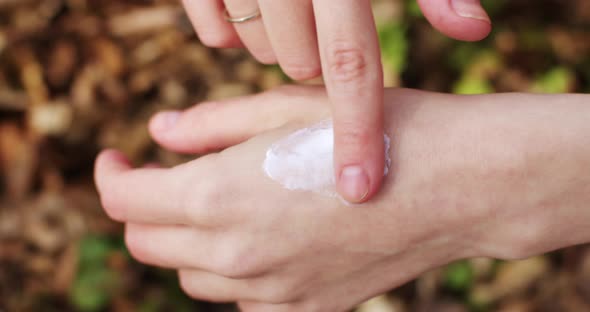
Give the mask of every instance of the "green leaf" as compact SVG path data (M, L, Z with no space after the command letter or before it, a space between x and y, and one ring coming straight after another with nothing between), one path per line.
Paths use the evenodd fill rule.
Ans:
M478 77L474 77L466 76L460 80L456 83L453 89L453 93L458 94L468 95L479 94L484 94L493 93L494 89L492 85L488 80Z
M109 254L114 249L109 239L104 237L96 236L89 235L82 239L79 245L79 249L80 261L82 265L90 263L100 263L104 262Z
M118 275L114 272L105 268L96 268L98 269L88 270L79 274L71 290L70 295L71 300L78 310L85 312L89 312L98 311L105 308L109 303L113 293L119 284L119 280Z
M401 73L405 69L408 53L408 41L406 35L406 26L397 22L390 22L380 27L379 32L379 36L383 58L387 68L397 74Z
M569 92L571 87L575 80L575 75L569 68L563 67L555 67L537 78L533 85L532 90L533 92L552 93L564 93Z
M483 7L489 15L493 17L494 16L500 13L500 12L505 6L508 1L506 0L482 0L481 3Z
M493 93L495 90L489 78L492 77L503 67L503 63L499 54L492 50L482 49L484 50L472 50L468 48L465 48L464 56L465 62L462 75L453 88L453 92L457 94L480 94Z
M473 270L471 266L468 261L459 261L449 265L445 270L444 275L444 283L446 287L452 290L457 291L463 292L467 290L471 287L474 277Z
M101 310L108 306L115 291L117 291L121 283L118 273L107 266L108 257L114 252L125 252L124 245L119 240L114 240L107 236L89 235L81 240L79 244L79 254L80 260L77 275L69 293L71 302L79 310L85 312L91 312Z
M547 34L545 30L537 28L530 27L530 28L525 29L518 32L518 42L520 43L521 47L527 50L538 51L546 51L551 48Z
M141 303L139 307L138 312L157 312L162 310L163 302L164 301L160 298L147 298Z
M476 44L470 43L460 42L456 43L456 47L452 50L450 56L448 60L450 66L458 71L462 71L472 63L474 59L481 50L481 47Z
M410 0L406 1L406 11L409 16L414 17L423 18L424 16L418 3L417 4L417 0Z

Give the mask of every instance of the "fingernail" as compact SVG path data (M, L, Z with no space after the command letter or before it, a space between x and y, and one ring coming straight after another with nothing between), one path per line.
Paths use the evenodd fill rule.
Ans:
M344 198L346 200L353 203L358 203L364 200L368 194L369 190L369 178L364 169L359 166L347 166L342 169L339 182L339 187L341 194Z
M451 6L457 15L467 18L471 18L485 21L491 23L490 19L486 12L482 7L479 0L451 0Z
M181 115L181 113L176 111L170 111L168 112L164 112L158 113L155 117L153 122L153 126L159 131L165 131L169 130L174 127Z

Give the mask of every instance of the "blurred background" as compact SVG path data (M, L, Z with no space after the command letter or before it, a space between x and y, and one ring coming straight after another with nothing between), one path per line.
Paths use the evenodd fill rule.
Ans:
M98 150L108 147L121 149L137 164L155 160L172 166L191 158L162 151L150 140L146 127L147 119L160 109L183 109L201 101L236 96L265 90L289 82L276 66L261 66L241 50L211 50L200 45L177 0L0 0L0 311L234 311L233 307L194 302L181 293L174 272L145 267L131 259L123 244L122 226L109 221L102 211L92 181L93 160ZM479 43L463 43L444 38L427 24L414 0L377 0L373 2L380 33L387 85L466 94L515 91L540 92L590 92L590 0L483 0L495 23L493 35ZM513 263L482 258L459 262L431 272L358 308L363 312L416 311L590 311L590 247L580 246Z

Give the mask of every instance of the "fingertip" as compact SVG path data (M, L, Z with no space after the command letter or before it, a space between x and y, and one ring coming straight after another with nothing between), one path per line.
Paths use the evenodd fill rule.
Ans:
M367 173L365 169L358 165L350 165L345 167L340 171L340 175L338 179L338 190L341 196L347 201L351 203L359 203L364 202L370 191L370 181Z
M479 0L452 0L448 1L434 0L417 0L420 6L424 15L433 26L435 28L442 33L451 38L464 41L478 41L487 37L491 31L491 21L488 15L479 2Z
M364 168L360 165L351 165L343 168L340 172L337 188L338 192L343 199L350 203L356 204L360 204L368 201L378 193L382 183L382 171L377 172L377 174L370 172L371 168Z
M95 171L94 173L95 183L99 191L101 191L105 182L112 174L124 171L130 169L131 165L126 156L120 152L116 150L112 149L108 149L101 152L97 157L95 163Z
M97 157L95 167L95 173L94 177L96 187L100 197L102 205L107 215L112 219L120 222L124 221L123 211L119 207L117 198L114 191L117 187L114 182L113 177L117 174L130 169L131 165L126 156L117 150L108 149L101 152Z
M457 15L461 17L471 19L483 21L489 23L491 23L490 19L487 13L482 6L479 0L450 0L450 6L453 12Z
M439 31L451 38L458 40L464 41L471 42L479 41L485 39L490 33L492 29L492 25L490 23L483 21L470 19L469 21L449 22L445 29L439 28Z
M112 149L106 149L100 153L97 157L96 161L95 168L97 174L119 172L127 170L131 168L131 165L128 159L122 152Z
M359 141L348 146L341 144L348 140L340 141L340 145L335 156L335 163L340 164L337 179L337 189L342 198L351 203L358 204L366 202L375 196L380 190L385 170L386 162L385 163L386 156L385 145L383 139L383 132L376 135L377 139L373 140L373 135L367 136Z
M178 123L183 113L179 111L161 111L163 112L156 113L150 120L148 124L148 129L152 137L159 143L167 138L174 129Z

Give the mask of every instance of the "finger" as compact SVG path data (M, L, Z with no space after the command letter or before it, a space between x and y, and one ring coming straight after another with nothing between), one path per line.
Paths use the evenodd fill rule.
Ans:
M241 236L232 235L225 229L220 228L210 229L203 229L190 226L174 225L162 225L127 223L125 230L125 239L128 249L133 257L141 262L162 267L186 270L205 271L223 277L235 279L257 278L266 272L266 267L248 267L248 260L258 261L259 259L247 259L253 256L251 251L242 251L245 238Z
M447 36L460 40L469 41L476 41L484 38L491 32L491 22L489 17L481 5L479 0L417 0L420 6L424 15L434 27Z
M198 35L201 42L207 46L218 48L233 48L242 47L241 42L235 30L230 24L225 21L223 14L224 5L221 0L182 0L183 4L192 23Z
M284 72L292 78L296 80L302 80L314 78L321 74L321 70L313 9L311 0L260 0L259 3L269 39L279 63Z
M302 122L316 120L329 114L329 107L321 104L325 102L325 96L319 88L286 87L254 96L249 96L226 100L219 102L210 102L197 105L184 112L163 112L154 116L150 122L149 129L154 140L164 147L177 152L188 153L203 153L213 150L217 150L240 143L262 132L282 126L290 122Z
M260 62L266 64L272 64L276 63L276 57L274 53L261 18L256 18L245 22L233 23L234 27L243 43L254 57ZM224 0L227 11L231 17L241 17L250 15L259 10L257 0Z
M180 285L184 292L192 298L212 302L224 303L234 302L240 300L254 300L258 291L246 280L240 280L232 279L204 271L196 270L179 270L179 279Z
M125 229L125 240L128 250L135 259L143 263L166 268L181 269L193 269L212 270L208 261L215 246L213 238L207 232L198 230L192 227L179 225L166 226L131 223L127 223ZM191 249L186 247L191 245Z
M384 168L383 116L383 77L378 40L369 0L348 0L334 1L314 0L314 11L316 16L323 72L332 108L335 136L335 167L337 188L341 196L348 201L358 203L368 200L376 193L381 184Z
M305 309L299 306L295 303L287 304L289 303L283 304L273 304L258 302L249 302L245 301L239 303L239 307L241 312L289 312L306 311Z
M162 165L156 162L151 162L143 165L143 168L150 169L159 169L163 168Z
M193 298L213 302L264 302L268 303L268 307L273 306L278 307L290 305L280 303L295 301L297 296L293 291L289 291L286 281L283 281L276 277L261 276L250 279L235 279L226 277L200 270L179 270L179 278L181 287L187 294ZM290 310L291 311L311 311L308 309ZM286 310L267 310L270 311L288 311ZM254 303L251 305L261 306Z
M186 221L181 193L186 187L185 179L180 171L172 169L163 169L145 168L133 170L125 156L116 151L109 150L101 153L97 159L95 167L95 180L103 206L108 215L115 220L122 222L129 222L127 221L163 224L182 224Z

